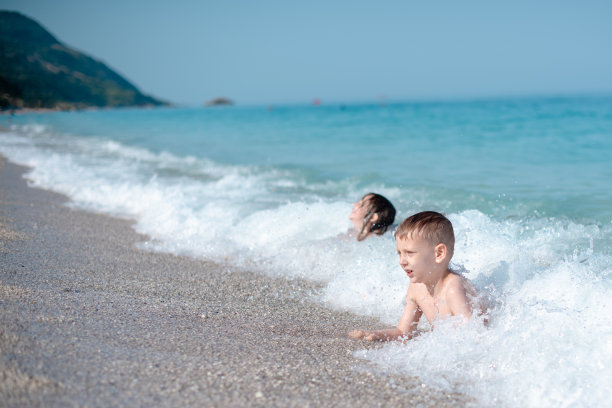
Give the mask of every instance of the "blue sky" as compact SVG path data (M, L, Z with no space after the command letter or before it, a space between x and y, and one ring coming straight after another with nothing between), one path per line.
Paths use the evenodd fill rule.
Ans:
M198 105L217 96L229 97L239 104L307 103L318 97L323 102L389 101L596 93L612 93L612 1L573 1L421 1L296 1L286 0L234 1L178 0L174 2L151 0L145 2L110 0L0 0L0 9L19 11L35 19L64 43L107 63L145 92L178 104Z

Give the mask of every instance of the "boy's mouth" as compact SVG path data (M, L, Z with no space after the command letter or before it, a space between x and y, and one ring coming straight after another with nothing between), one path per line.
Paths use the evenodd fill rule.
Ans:
M413 273L413 271L411 270L405 270L406 273L409 278L411 278Z

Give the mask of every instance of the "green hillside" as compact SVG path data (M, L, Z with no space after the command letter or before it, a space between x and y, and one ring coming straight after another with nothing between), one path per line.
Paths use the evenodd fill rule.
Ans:
M101 62L65 46L39 24L18 12L0 11L0 108L32 108L75 109L91 107L150 106L162 105L166 103L141 93L135 86Z

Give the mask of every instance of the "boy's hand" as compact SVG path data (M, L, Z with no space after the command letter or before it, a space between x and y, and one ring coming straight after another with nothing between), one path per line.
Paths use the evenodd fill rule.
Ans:
M369 332L361 330L354 330L350 332L349 332L348 336L351 338L356 339L363 339L368 341L372 341L379 340L378 336L373 332Z
M355 339L360 339L366 336L367 333L365 331L361 330L354 330L350 332L349 331L348 335L350 338Z

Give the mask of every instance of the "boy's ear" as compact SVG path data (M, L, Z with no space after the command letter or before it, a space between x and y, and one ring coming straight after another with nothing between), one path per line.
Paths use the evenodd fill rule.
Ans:
M435 246L434 250L435 260L436 263L440 263L444 261L446 259L447 253L447 248L445 244L444 243L440 243Z

